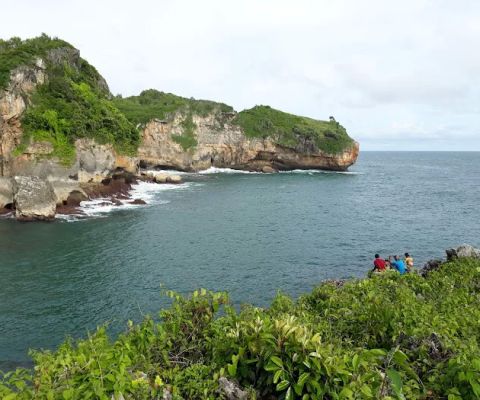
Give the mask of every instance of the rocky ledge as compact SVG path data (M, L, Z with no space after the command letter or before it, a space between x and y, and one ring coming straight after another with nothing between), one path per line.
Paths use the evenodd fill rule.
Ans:
M130 204L141 205L147 204L143 199L131 198L129 193L133 185L139 180L155 183L182 183L181 177L177 175L155 174L151 173L138 175L122 171L113 174L98 182L86 182L80 183L75 180L51 180L35 176L0 177L0 215L13 214L18 221L52 221L57 214L69 214L82 215L80 206L82 201L98 198L101 198L116 205L122 205L125 200Z

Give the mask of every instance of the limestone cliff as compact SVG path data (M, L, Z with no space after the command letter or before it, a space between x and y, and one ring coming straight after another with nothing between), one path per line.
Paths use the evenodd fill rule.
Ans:
M36 176L47 179L73 179L80 182L98 182L118 167L136 172L136 160L118 151L131 138L122 136L125 132L132 135L133 144L139 135L134 126L111 104L108 86L103 77L90 65L80 57L80 52L65 42L44 36L24 41L12 40L0 43L0 78L8 72L7 79L0 80L0 176ZM13 58L19 64L9 70Z
M24 203L24 211L16 210L17 217L25 219L51 219L53 206L64 204L74 192L76 200L84 195L81 184L109 182L109 177L122 175L129 176L138 172L138 166L195 171L218 167L268 172L295 169L320 169L344 171L357 160L359 145L349 137L345 129L332 116L328 122L290 114L262 105L237 113L230 106L212 101L189 99L151 89L129 98L113 97L104 78L85 60L81 58L78 50L62 40L43 35L33 39L22 40L15 38L0 43L0 207L15 208ZM35 208L30 199L42 199L44 206ZM35 197L35 191L42 192L40 197ZM19 179L15 177L27 177L36 179Z
M193 134L196 144L186 150L178 140L184 132L183 123L186 115L180 111L169 121L154 119L146 124L142 131L142 140L138 152L138 157L142 166L147 167L170 168L187 171L197 171L206 169L210 167L217 167L269 172L276 170L307 169L320 169L340 171L344 171L357 160L359 149L358 143L352 141L344 150L334 154L330 154L321 150L311 141L305 141L297 144L293 147L281 144L272 137L260 138L249 138L241 127L234 123L237 114L232 112L223 114L221 126L219 122L218 111L214 111L205 116L193 115L192 120L195 127Z

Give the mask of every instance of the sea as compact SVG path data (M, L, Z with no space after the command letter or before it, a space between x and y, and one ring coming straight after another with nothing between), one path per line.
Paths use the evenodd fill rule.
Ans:
M182 173L184 183L179 185L140 183L133 188L131 197L144 199L148 204L113 206L102 200L82 202L83 216L60 216L52 223L20 223L11 218L0 219L0 371L31 364L28 349L53 349L68 337L82 338L101 324L107 324L112 337L126 329L127 320L140 321L147 315L158 316L159 310L169 304L165 289L187 294L198 288L228 292L234 305L246 303L267 307L278 290L297 298L324 280L365 277L371 268L375 252L385 256L410 252L418 269L430 258L443 258L445 249L465 243L480 247L480 152L361 152L357 163L346 172L299 170L274 174L249 173L214 168L194 174Z

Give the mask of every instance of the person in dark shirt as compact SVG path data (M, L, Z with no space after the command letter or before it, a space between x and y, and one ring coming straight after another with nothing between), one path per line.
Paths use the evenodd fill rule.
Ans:
M373 271L377 271L381 272L385 271L386 267L385 266L385 260L381 258L380 258L379 254L375 254L374 267Z

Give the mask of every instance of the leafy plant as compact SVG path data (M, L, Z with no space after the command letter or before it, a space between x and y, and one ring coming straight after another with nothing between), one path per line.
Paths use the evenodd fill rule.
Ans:
M328 121L321 121L295 115L276 110L268 106L256 106L250 109L242 111L236 116L234 122L243 128L247 137L272 138L282 145L294 148L298 147L308 151L314 146L327 153L338 153L353 145L353 141L348 135L344 127L334 120Z
M109 339L103 326L85 340L66 342L55 351L31 351L35 366L33 370L20 369L3 374L0 379L0 399L28 399L35 398L58 399L162 399L167 392L175 399L222 399L218 383L221 376L237 382L246 390L250 399L300 399L304 400L331 399L454 399L472 400L480 397L480 260L461 259L447 264L423 277L415 274L401 276L393 272L337 285L326 282L296 301L279 292L268 310L246 305L238 312L230 305L227 295L201 289L186 297L173 292L167 292L173 301L171 307L161 311L158 319L147 318L140 324L129 323L127 331L114 341Z

